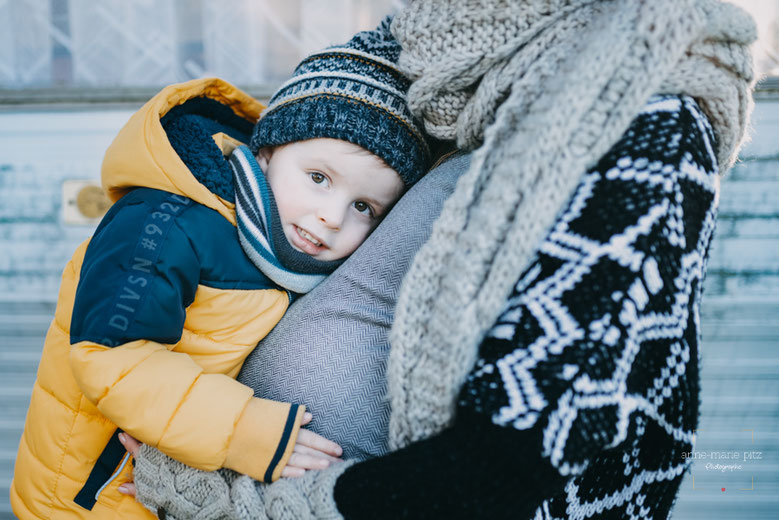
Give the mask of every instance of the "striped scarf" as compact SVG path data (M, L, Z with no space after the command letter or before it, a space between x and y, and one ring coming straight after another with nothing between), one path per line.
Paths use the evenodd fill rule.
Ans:
M236 206L237 226L240 242L246 254L265 275L278 285L294 293L302 294L310 291L344 261L320 261L292 248L284 235L274 197L266 178L255 158L247 146L240 146L234 150L228 160L234 171L236 195Z

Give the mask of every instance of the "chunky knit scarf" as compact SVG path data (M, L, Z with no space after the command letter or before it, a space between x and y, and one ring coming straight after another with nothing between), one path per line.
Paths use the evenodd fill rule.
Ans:
M504 307L510 291L582 177L622 135L653 93L691 94L698 102L715 128L721 172L732 166L743 138L751 106L752 67L748 46L756 38L752 18L732 5L713 0L413 0L394 20L392 30L403 48L399 65L414 81L408 93L408 104L433 136L456 140L460 148L475 149L470 167L447 202L428 242L418 253L401 289L392 332L388 375L391 404L390 445L397 448L440 431L451 421L457 392L475 360L480 341Z
M284 234L273 194L262 170L248 147L240 146L234 150L229 159L234 172L236 195L236 206L237 226L240 242L246 254L265 275L278 285L294 293L302 294L308 292L339 266L344 261L318 261L303 253L292 248Z

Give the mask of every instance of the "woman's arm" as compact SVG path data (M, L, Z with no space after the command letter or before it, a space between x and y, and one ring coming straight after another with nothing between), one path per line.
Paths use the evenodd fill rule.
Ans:
M271 485L265 485L230 471L205 472L194 470L147 446L141 446L129 439L124 445L136 455L135 487L139 500L154 513L165 509L167 519L202 518L270 518L279 519L356 517L361 518L472 518L488 514L493 518L516 518L531 515L545 495L544 490L559 487L566 480L540 456L539 441L527 433L495 426L485 417L462 408L455 426L440 434L383 457L355 465L348 462L338 464L324 471L310 471L301 479L283 479ZM515 476L532 467L532 477L519 486Z

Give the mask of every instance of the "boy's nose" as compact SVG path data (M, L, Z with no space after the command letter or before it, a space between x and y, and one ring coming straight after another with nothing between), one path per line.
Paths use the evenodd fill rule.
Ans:
M330 229L337 231L341 228L345 215L345 210L338 205L334 204L320 207L317 213L317 216L321 223Z

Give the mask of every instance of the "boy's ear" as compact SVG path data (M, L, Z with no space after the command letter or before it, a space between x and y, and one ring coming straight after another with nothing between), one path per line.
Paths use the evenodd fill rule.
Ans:
M258 151L257 156L257 160L259 165L264 172L267 172L269 162L272 156L273 152L273 147L263 147Z

